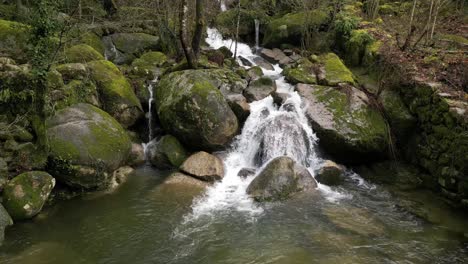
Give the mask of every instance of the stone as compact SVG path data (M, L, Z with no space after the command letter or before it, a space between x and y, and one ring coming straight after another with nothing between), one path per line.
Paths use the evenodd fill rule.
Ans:
M238 121L236 116L229 106L225 99L221 90L225 90L226 95L243 89L238 85L244 84L238 76L231 72L227 76L225 70L186 70L171 73L163 77L155 89L155 93L156 111L161 123L162 127L171 134L175 136L185 145L197 149L207 149L212 150L219 149L229 142L238 133Z
M128 161L128 165L133 166L139 166L144 165L146 161L145 158L145 152L143 147L142 144L132 143L132 145Z
M271 201L284 200L299 192L312 190L316 188L317 184L312 176L305 167L298 164L292 159L283 155L282 157L278 157L269 162L258 175L250 184L247 189L247 193L257 201L261 202L264 201Z
M253 66L252 62L249 61L249 60L242 56L238 56L238 57L244 67L245 66L249 67Z
M101 188L107 186L110 180L111 173L126 163L130 154L131 148L131 142L128 135L120 124L108 114L100 109L88 104L80 103L59 111L53 116L47 120L47 134L49 142L50 152L50 173L59 180L70 186L91 189Z
M101 101L103 104L103 109L115 118L125 127L129 127L135 124L137 120L143 117L143 110L140 102L138 98L135 94L129 82L116 66L112 62L101 60L99 61L94 61L87 64L90 71L90 77L96 82L99 92Z
M211 181L221 180L224 176L224 166L222 161L217 157L206 152L201 151L196 153L192 155L181 165L180 170L184 173L204 181Z
M123 55L117 56L110 56L110 60L118 64L128 64L132 62L137 56L146 51L156 51L160 49L160 42L159 37L151 35L144 33L117 33L109 36L109 37L118 52Z
M341 166L330 160L326 160L322 165L322 167L320 168L315 176L315 179L320 183L331 186L338 185L340 185L344 180L344 168Z
M27 53L29 33L30 29L27 25L16 22L4 20L0 20L0 53L2 56L9 57L13 58L19 62L26 62L28 58L27 57Z
M345 66L343 62L336 54L332 53L328 53L319 57L320 62L324 65L325 75L324 80L320 84L331 86L335 86L341 83L347 83L353 85L355 84L354 76L350 70Z
M386 232L385 227L377 218L371 215L369 211L360 208L354 207L350 207L341 205L336 207L329 207L324 209L324 213L330 221L340 228L344 229L363 236L370 237L379 237L384 236Z
M4 235L5 229L9 226L13 225L13 221L11 217L1 203L0 204L0 246L1 246L4 240Z
M280 93L276 92L272 94L273 99L275 104L279 106L283 105L289 97L289 94L285 93Z
M253 81L258 79L264 75L262 68L258 66L253 66L255 67L252 67L247 70L247 74L249 78L249 80Z
M250 177L250 176L254 176L256 174L256 170L252 168L244 168L240 170L237 175L239 176L237 177L245 178L243 179Z
M52 176L45 172L39 171L31 171L19 175L9 181L4 190L3 195L3 205L10 215L15 220L22 220L31 218L39 213L44 205L50 193L55 185L55 180Z
M153 72L153 73L158 70L158 68L163 66L163 65L167 63L167 57L164 53L155 51L151 51L153 52L149 52L145 53L138 58L133 61L131 65L131 66L139 72L141 71L148 72Z
M289 58L279 49L275 48L271 50L272 49L263 48L260 52L260 56L267 60L269 62L273 64L278 64L280 61L285 60L289 60Z
M255 63L256 64L262 68L266 70L273 71L274 69L274 67L264 59L260 57L255 57L253 60Z
M125 166L115 170L112 174L112 179L108 188L111 190L114 190L121 185L126 182L128 178L134 171L133 167Z
M84 63L97 60L104 60L104 58L100 53L90 46L85 44L79 44L66 49L65 52L65 60L69 63Z
M250 83L246 90L244 90L244 95L246 99L250 102L261 100L273 94L276 90L277 89L276 82L268 77L262 77Z
M392 128L392 131L398 139L400 143L404 143L410 137L416 126L416 119L411 114L398 93L392 90L385 89L380 93L379 98L383 105L384 109L389 121Z
M248 103L246 98L241 94L232 94L225 97L229 105L236 116L239 122L242 124L244 123L250 114L250 106Z
M296 84L300 83L307 84L317 84L317 77L314 71L314 65L310 61L306 59L302 59L296 63L288 66L284 68L283 74L288 82L292 84Z
M56 69L61 75L64 81L79 80L83 80L87 78L88 76L88 71L86 65L82 63L68 63L66 64L62 64L55 67L55 71Z
M355 163L363 163L385 157L387 155L388 141L388 134L386 122L380 113L368 105L368 98L363 92L351 86L347 86L340 89L325 86L298 84L295 88L307 104L306 115L319 139L321 145L325 151L341 162L350 164Z
M147 146L147 152L148 158L151 164L159 169L163 169L179 168L186 159L187 159L188 155L185 149L178 139L171 135L165 135L158 140L156 139L151 141Z
M170 185L178 185L188 187L192 187L204 189L208 187L210 184L209 182L203 181L187 175L179 172L175 172L170 175L164 180L163 184Z

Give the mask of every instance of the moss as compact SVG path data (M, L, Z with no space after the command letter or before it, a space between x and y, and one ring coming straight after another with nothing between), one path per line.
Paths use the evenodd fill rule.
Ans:
M387 3L387 4L380 5L379 9L379 13L385 15L393 15L397 14L397 8L396 8L392 5Z
M326 73L325 80L327 85L333 86L342 83L348 83L354 85L355 81L353 75L349 69L345 66L341 60L336 54L332 53L328 53L320 56L320 62L324 65Z
M304 83L305 84L316 84L317 80L315 74L313 74L308 72L304 69L298 68L286 68L283 72L284 77L285 76L286 80L292 84Z
M352 31L349 39L346 43L346 60L349 65L356 66L360 65L364 56L367 46L372 44L375 40L369 33L367 29L360 29L358 30L354 30Z
M0 54L11 57L18 61L22 62L27 60L26 53L28 46L27 42L29 33L29 27L23 24L11 21L0 20Z
M91 32L86 32L80 36L80 42L82 42L82 43L90 46L97 51L102 55L104 55L105 51L105 49L104 45L99 36Z
M80 44L69 48L65 50L65 58L67 62L72 63L80 63L93 61L100 60L104 60L104 57L97 51L92 47L88 45L84 44Z
M177 168L181 166L183 162L187 159L188 155L181 143L175 137L170 135L165 135L167 136L162 137L158 145L161 149L161 151L165 154L169 161L173 166Z
M160 45L159 44L159 37L143 33L118 33L113 35L112 34L112 39L115 46L120 52L126 53L134 55L139 55L139 53L150 50L158 50Z
M378 60L379 56L380 50L383 44L383 42L379 40L380 41L374 41L366 46L364 56L362 59L362 64L366 66L371 66L375 65Z
M136 67L148 70L150 71L157 67L161 67L163 65L167 62L167 56L160 52L147 52L137 59L132 62L132 67Z

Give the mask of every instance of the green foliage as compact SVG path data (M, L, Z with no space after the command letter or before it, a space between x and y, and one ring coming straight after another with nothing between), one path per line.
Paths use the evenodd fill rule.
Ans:
M335 30L337 35L342 37L346 39L350 37L352 31L357 28L358 25L360 21L361 20L357 17L352 15L340 13L337 17L335 21Z

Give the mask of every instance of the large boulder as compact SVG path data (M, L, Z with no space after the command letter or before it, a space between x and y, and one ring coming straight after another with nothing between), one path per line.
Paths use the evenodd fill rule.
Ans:
M323 86L299 84L296 89L308 105L306 111L306 115L320 140L320 143L324 150L343 163L358 163L367 162L385 156L388 145L388 134L386 122L380 113L368 105L368 98L363 92L351 86L344 86L340 89Z
M341 83L347 83L353 85L355 84L354 76L350 70L345 66L343 62L336 54L332 53L327 53L319 57L319 60L322 65L325 72L325 75L323 79L319 78L319 83L325 85L331 86L335 86Z
M216 80L211 78L218 76L219 70L188 70L184 71L174 72L164 76L155 89L155 96L156 110L164 129L168 131L182 141L185 145L200 149L216 149L221 148L233 138L238 130L238 120L226 101L223 95L217 87L221 87L225 85L226 89L231 89L234 87L226 85L222 80ZM220 86L213 85L218 81Z
M99 61L94 61L87 64L90 71L91 78L96 82L99 91L100 97L104 110L109 113L121 123L125 127L133 126L139 118L143 116L143 112L141 104L134 92L129 82L116 66L110 61L101 60Z
M247 192L250 195L257 201L268 201L283 200L288 198L298 192L315 189L317 185L313 177L306 168L298 164L292 159L286 156L282 156L274 159L264 167L264 168L256 178L252 181L248 187Z
M0 204L0 246L2 245L4 238L4 232L6 228L7 227L13 225L13 221L11 217L5 209L1 203Z
M128 135L119 123L107 113L89 104L77 104L59 111L47 121L47 133L50 149L50 160L49 165L51 173L59 180L71 186L85 188L89 189L106 187L109 181L111 173L125 163L128 159L131 149L131 143Z
M305 84L317 84L317 77L314 71L314 64L309 61L310 60L303 58L293 65L286 66L284 70L283 74L288 82L292 84L304 83Z
M337 185L341 184L344 180L344 168L341 166L330 160L328 160L323 163L321 168L320 168L315 176L315 179L319 182L326 185Z
M21 220L31 218L40 212L55 184L55 180L52 176L45 172L37 171L31 171L19 175L12 179L5 187L3 194L3 204L8 212L14 220Z
M246 99L250 102L261 100L271 95L275 92L277 88L276 83L275 81L268 77L260 77L260 78L250 83L246 90L244 90L244 95Z
M160 44L159 37L143 33L117 33L104 38L104 43L107 44L106 51L107 57L112 61L118 64L128 64L130 63L141 54L146 51L152 51L159 50Z
M160 169L165 169L178 168L187 158L187 153L185 149L179 141L174 136L168 135L164 135L161 139L157 140L156 139L150 142L147 147L147 152L148 158L152 165Z
M100 60L104 60L104 57L97 51L92 47L88 45L84 44L79 44L66 49L65 52L65 58L67 62L72 63L83 63L91 61Z
M250 114L250 106L248 103L246 98L241 94L231 94L226 96L226 99L233 112L234 112L240 123L243 124L246 120Z
M11 21L4 20L0 20L0 55L5 56L11 57L18 61L22 62L27 60L27 56L26 51L28 45L28 41L29 27L23 24Z
M221 180L224 176L224 166L222 161L217 157L206 152L201 151L196 153L191 156L181 165L180 170L185 173L196 178L200 179L204 181L210 181Z

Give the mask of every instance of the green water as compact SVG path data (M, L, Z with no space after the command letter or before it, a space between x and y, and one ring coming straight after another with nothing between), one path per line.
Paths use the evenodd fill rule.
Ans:
M45 210L32 221L18 223L7 230L4 245L0 250L0 263L52 263L264 263L468 263L468 218L449 209L432 194L425 192L404 192L396 193L382 186L360 186L354 181L349 180L340 190L350 197L336 202L330 202L318 194L302 195L281 203L265 204L261 214L254 216L234 211L224 211L191 219L192 198L202 195L199 190L163 184L164 174L149 168L141 168L113 194L94 194L63 202Z

